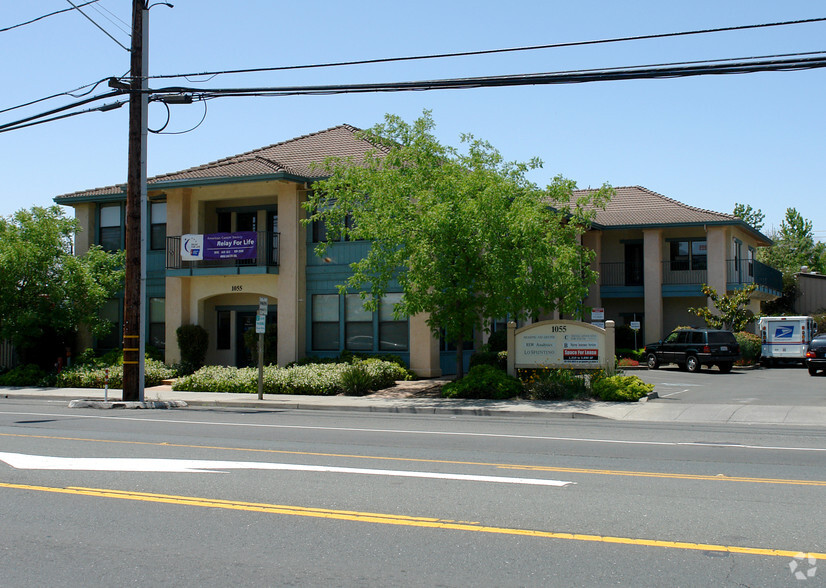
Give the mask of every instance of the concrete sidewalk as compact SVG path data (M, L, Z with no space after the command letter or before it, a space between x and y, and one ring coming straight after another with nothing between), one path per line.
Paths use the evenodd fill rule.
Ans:
M337 396L265 395L262 401L254 394L214 393L173 391L169 385L145 389L145 402L177 403L181 406L255 408L271 410L346 410L370 412L419 414L526 416L541 418L601 418L625 421L695 423L826 426L826 407L808 406L779 406L731 404L691 404L657 400L627 403L572 401L551 402L518 400L508 401L447 399L431 397L391 397L376 395L361 397ZM5 399L36 399L66 401L84 399L98 401L93 404L99 406L104 397L103 389L41 388L0 387L0 404ZM109 401L115 401L113 408L125 407L119 401L122 394L120 390L109 390ZM146 408L165 406L157 404ZM422 385L428 385L428 381L422 381Z

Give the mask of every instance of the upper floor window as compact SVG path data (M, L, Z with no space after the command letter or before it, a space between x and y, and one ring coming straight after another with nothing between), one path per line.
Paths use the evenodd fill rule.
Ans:
M107 251L116 251L123 248L122 210L120 203L111 205L101 205L99 211L99 243L102 248Z
M322 220L317 220L312 222L312 240L314 243L325 242L329 240L329 233L326 221ZM349 229L353 228L354 225L352 216L348 214L345 219L345 226ZM339 240L351 240L347 237Z
M693 240L685 239L687 240L671 241L670 244L671 271L702 270L707 270L707 243L705 239L697 239Z
M155 250L165 250L167 213L166 202L153 202L150 206L150 249Z

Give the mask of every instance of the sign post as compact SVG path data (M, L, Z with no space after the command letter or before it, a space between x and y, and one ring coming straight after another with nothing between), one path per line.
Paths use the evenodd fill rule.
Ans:
M259 297L259 306L256 318L256 324L255 329L258 336L258 399L263 400L263 367L264 345L264 336L266 329L266 320L268 309L268 297Z

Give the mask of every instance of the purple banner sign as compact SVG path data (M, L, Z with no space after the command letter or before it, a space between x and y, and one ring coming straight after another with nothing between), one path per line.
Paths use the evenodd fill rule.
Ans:
M205 234L203 244L203 259L253 259L257 257L257 232L248 231L247 232L225 233Z

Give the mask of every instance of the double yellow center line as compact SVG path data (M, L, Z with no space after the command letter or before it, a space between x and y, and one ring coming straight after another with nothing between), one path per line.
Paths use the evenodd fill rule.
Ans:
M562 540L566 540L714 552L793 558L801 555L800 551L736 546L728 545L671 541L582 534L489 526L477 523L422 517L317 508L183 496L83 487L53 487L6 483L0 483L1 488L86 496L104 498L261 513L329 519L376 524L436 529ZM804 556L826 561L826 553L806 553Z

